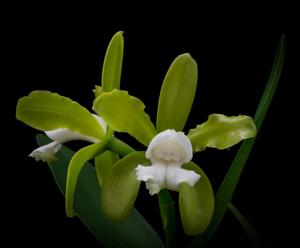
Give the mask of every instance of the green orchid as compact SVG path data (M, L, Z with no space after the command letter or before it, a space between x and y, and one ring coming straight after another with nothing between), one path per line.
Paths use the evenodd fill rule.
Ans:
M191 162L193 152L201 151L208 147L223 149L230 147L245 139L256 136L256 127L251 117L243 115L229 117L219 114L213 114L209 116L208 121L189 131L187 136L182 132L192 106L197 84L197 64L189 54L182 54L175 59L167 73L162 86L159 101L156 128L144 111L145 105L137 98L129 95L126 91L116 90L101 94L94 102L93 108L114 131L127 132L141 143L148 147L146 152L134 152L124 157L112 166L103 182L102 197L103 209L109 217L115 220L121 220L127 217L133 207L141 181L145 181L150 194L157 194L163 188L179 192L179 203L181 218L185 233L189 235L196 235L202 233L209 224L214 212L214 196L212 188L206 175L195 163Z
M158 196L161 217L166 236L166 247L175 247L175 212L172 200L168 190L179 192L179 210L184 232L192 236L200 234L192 242L190 247L203 247L211 237L219 225L228 206L241 222L246 223L239 212L230 202L233 193L254 142L253 138L245 141L239 151L215 197L210 181L201 167L192 161L193 153L203 151L207 148L226 149L246 139L255 137L269 106L279 80L284 58L284 37L282 37L270 78L255 116L255 125L253 119L247 115L227 116L215 113L210 115L207 121L186 132L183 131L193 104L197 86L198 69L195 60L187 53L178 56L171 65L165 77L161 88L157 110L156 125L154 125L144 110L145 106L141 100L120 89L124 45L123 32L117 32L110 41L105 56L102 71L101 86L96 86L94 91L95 97L93 104L94 114L78 103L66 97L47 91L34 91L18 101L16 112L17 119L32 127L42 131L51 139L50 144L45 137L38 137L40 146L29 155L37 160L42 160L48 163L58 185L65 194L67 216L72 217L77 214L95 236L108 247L165 247L158 235L134 207L141 183L144 182L150 194ZM116 137L116 132L126 132L146 147L145 151L137 151ZM73 140L82 140L93 143L74 153L61 144ZM94 167L86 162L94 159ZM247 223L246 231L252 230Z

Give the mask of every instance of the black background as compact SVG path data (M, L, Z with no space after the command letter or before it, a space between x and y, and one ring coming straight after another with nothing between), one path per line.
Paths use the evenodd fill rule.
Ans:
M99 247L99 243L76 218L68 219L64 212L64 199L58 190L48 169L43 163L34 161L26 156L36 147L35 136L38 132L15 120L15 106L18 98L36 89L53 91L77 101L91 110L94 84L100 84L102 64L107 44L114 33L120 30L125 31L125 48L121 88L140 98L146 104L146 111L154 122L160 87L165 74L173 59L181 53L189 52L198 63L199 75L197 93L185 131L206 120L210 113L219 113L230 115L246 114L253 116L269 75L280 36L285 32L287 40L286 60L282 77L277 92L232 200L253 225L270 246L289 243L295 237L291 223L296 222L294 184L291 176L298 162L292 160L292 142L295 138L297 122L291 114L296 114L296 99L291 96L296 82L292 75L295 52L294 48L297 26L292 7L280 6L275 11L254 6L235 6L239 11L226 12L220 5L219 10L190 6L182 6L174 13L170 8L162 12L144 7L135 12L136 6L118 11L113 7L93 7L86 9L81 6L10 6L10 14L4 19L6 44L4 48L8 76L5 81L3 98L10 97L3 105L9 120L7 131L3 136L6 142L4 170L3 174L3 216L7 239L12 244L19 242L34 247L42 247L46 244L53 245L70 245L83 244L87 247ZM195 155L194 159L207 173L216 191L237 150L237 146L227 151L208 150ZM251 247L245 234L232 214L228 213L209 246ZM143 186L136 206L161 234L161 230L156 197L148 196ZM125 134L121 136L126 140L131 141Z

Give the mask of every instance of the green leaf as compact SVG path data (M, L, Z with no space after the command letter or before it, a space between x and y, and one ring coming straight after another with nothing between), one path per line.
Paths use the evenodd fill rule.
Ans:
M88 160L92 159L102 152L105 147L105 142L102 142L94 144L85 147L81 149L77 152L75 154L72 158L69 165L66 182L66 213L68 217L73 217L75 214L73 207L74 197L76 187L79 175L83 167L86 163Z
M81 134L100 139L104 138L104 132L102 128L89 111L76 102L70 99L48 91L33 91L29 95L19 99L16 110L16 118L28 125L39 130L46 131L53 130L59 128L67 128L72 131L81 133Z
M229 203L228 207L229 209L238 220L248 236L251 242L253 247L258 248L266 247L266 245L260 237L259 235L251 224L241 213L232 203Z
M194 151L203 151L207 147L221 149L225 149L230 147L236 144L242 140L256 136L256 128L254 123L251 117L243 115L227 117L227 116L219 114L211 114L206 122L189 131L188 136L192 144Z
M109 171L110 171L113 165L119 160L119 156L118 154L108 150L106 150L106 151L95 158L95 168L97 176L100 186L102 186L104 179Z
M214 215L210 225L206 231L201 235L194 239L189 247L204 247L213 235L217 229L223 218L238 182L251 150L254 144L255 139L250 139L244 141L239 150L218 191L216 198L216 206ZM285 54L285 36L282 36L281 40L278 47L273 67L267 84L254 118L256 125L258 131L262 124L271 102L277 87L280 77L282 70Z
M94 167L88 163L83 168L78 179L74 202L74 208L77 214L80 219L99 241L107 247L116 248L140 247L149 248L155 247L162 248L164 247L163 243L157 234L136 209L132 211L127 219L120 223L115 223L111 221L104 215L100 201L101 192ZM74 153L69 149L63 146L57 155L58 159L51 163L49 167L53 175L56 182L62 193L65 191L67 171L69 162ZM45 145L51 141L44 135L37 135L39 145Z
M185 124L190 112L193 102L196 90L198 73L197 70L197 65L194 59L190 55L186 53L178 56L173 62L170 67L166 75L161 89L158 106L157 120L156 123L158 133L167 129L174 129L177 131L183 130Z
M103 92L108 92L114 89L119 89L120 87L120 83L122 67L123 55L124 45L123 32L119 30L112 38L107 49L106 54L104 60L102 71L102 82Z
M103 209L106 214L109 218L113 220L118 221L122 220L127 217L132 209L137 196L140 184L140 181L137 180L135 169L139 164L149 164L149 161L145 157L145 152L134 152L129 154L117 162L108 173L104 179L102 187L102 203Z
M163 226L165 232L166 240L166 247L175 247L176 245L176 214L173 200L168 190L166 189L162 189L158 194L160 213L161 217Z
M128 95L128 91L113 90L112 92L104 93L99 97L96 100L93 107L94 111L100 115L111 128L115 131L122 132L126 132L135 138L141 143L147 146L148 144L155 135L155 128L148 115L144 111L145 106L142 101L135 97Z
M183 166L184 169L193 170L201 176L198 182L193 187L185 183L181 184L179 192L179 203L180 213L184 231L188 235L197 235L203 233L207 228L212 218L214 211L214 193L208 178L201 168L194 163L191 162Z

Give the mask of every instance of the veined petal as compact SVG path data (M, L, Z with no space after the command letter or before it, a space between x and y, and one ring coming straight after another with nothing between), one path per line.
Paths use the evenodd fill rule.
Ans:
M225 149L230 147L236 144L245 139L251 138L256 136L256 127L254 122L252 118L246 115L232 116L229 117L221 114L211 114L206 122L189 131L188 136L192 144L193 148L195 152L205 150L207 147L221 149Z
M137 178L140 181L145 181L146 183L146 187L151 195L157 194L161 189L165 188L166 184L166 176L167 168L164 164L156 163L157 164L153 164L150 166L144 166L140 165L136 168L136 172Z
M45 162L50 162L56 159L55 153L61 148L61 144L58 142L55 141L40 147L36 149L31 153L30 152L29 156L34 158L38 161L41 160Z
M45 134L51 139L60 143L64 143L73 140L84 140L92 143L96 143L100 141L98 138L93 137L82 134L79 132L75 132L70 130L66 128L60 128L53 130L49 131L45 131ZM103 129L105 133L106 131L106 124L102 118L100 116L93 114L93 116L98 122L101 126Z
M152 162L160 160L167 161L180 162L181 164L189 162L192 158L193 155L191 142L183 132L177 132L174 130L169 129L160 133L153 138L150 143L146 152L146 158L150 159Z

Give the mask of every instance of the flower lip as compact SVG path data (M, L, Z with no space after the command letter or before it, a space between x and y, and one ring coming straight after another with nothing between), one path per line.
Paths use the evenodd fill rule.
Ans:
M190 161L193 155L191 142L183 132L177 132L172 129L167 129L154 137L151 141L146 152L146 157L152 161L163 161L166 163L172 162L179 163L186 163Z

